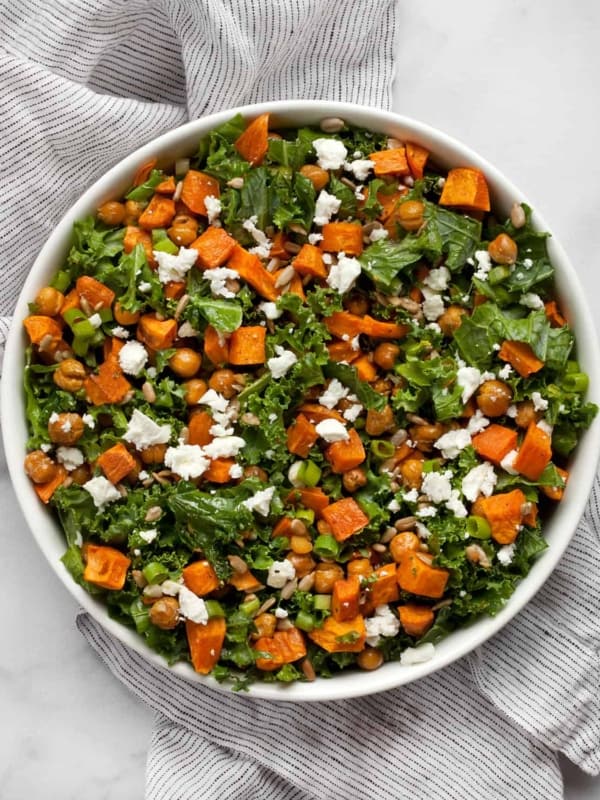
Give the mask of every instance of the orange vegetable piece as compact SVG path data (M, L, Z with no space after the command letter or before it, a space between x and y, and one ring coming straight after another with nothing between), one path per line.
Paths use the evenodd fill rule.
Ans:
M210 429L214 423L212 416L207 411L199 411L191 416L188 423L188 444L203 446L210 443L214 437L210 433Z
M74 286L73 290L72 288L65 297L60 312L61 315L64 319L65 312L73 308L80 308L80 301L79 294Z
M527 430L524 438L519 448L517 456L512 467L531 481L537 481L552 458L551 436L538 426L535 422L531 422Z
M257 657L255 663L258 668L265 671L275 671L285 664L292 663L306 656L306 644L302 632L294 627L284 631L275 631L272 637L261 636L256 641L254 649L268 655Z
M357 256L361 254L363 250L363 238L362 227L359 223L351 222L331 222L325 224L322 228L322 232L323 238L320 244L322 250L332 252L342 252L349 256Z
M339 622L345 622L354 619L359 613L360 581L358 575L350 575L348 578L335 581L332 594L332 614L335 620Z
M349 496L328 505L322 512L322 517L329 526L334 537L339 542L344 541L361 530L368 524L369 520L368 516L364 513L356 501Z
M362 319L362 328L361 332L374 338L401 338L405 336L409 330L409 327L405 325L400 325L393 323L375 319L366 314Z
M551 301L544 304L546 316L552 327L562 327L566 324L566 320L559 310L556 301Z
M272 245L270 251L270 258L278 258L286 260L288 259L290 254L287 251L284 246L287 240L286 234L282 231L278 231L272 239Z
M85 581L109 590L121 590L124 585L131 560L118 550L108 546L99 546L87 543L84 550L84 558L86 562L83 577Z
M164 228L170 225L176 213L175 204L171 198L158 194L154 194L149 203L140 216L138 222L140 226L146 229Z
M246 365L263 364L266 360L266 352L265 348L266 336L266 328L262 326L259 325L255 326L247 326L238 328L231 334L229 342L229 360L232 365Z
M329 354L330 360L337 362L341 362L342 361L350 363L360 355L360 350L355 350L350 341L339 340L329 343L327 347Z
M76 288L80 298L84 298L93 310L97 311L103 308L110 308L115 298L115 292L104 284L89 276L85 275L78 278L76 282Z
M159 194L164 194L168 195L174 193L176 188L176 184L174 176L169 176L159 184L155 187L155 192Z
M359 316L346 311L338 311L323 319L324 324L332 335L341 339L345 336L352 339L363 331L363 318Z
M498 353L499 358L511 364L518 373L523 377L528 377L542 368L545 364L535 354L530 345L524 342L505 340Z
M354 558L347 562L347 574L349 578L352 575L367 578L374 572L369 558L363 557L365 558Z
M231 481L230 468L236 463L235 460L228 458L218 458L211 461L209 466L203 475L205 479L214 483L223 484Z
M224 618L215 617L208 620L206 624L196 623L190 620L186 620L186 632L191 659L195 671L204 675L209 674L219 660L226 633L226 622Z
M344 424L345 421L341 413L333 409L329 409L317 403L307 403L302 405L299 410L312 422L318 423L327 419L334 419Z
M219 184L218 180L204 173L194 170L189 170L184 177L183 182L181 196L182 201L193 213L205 216L207 216L207 212L205 204L205 198L211 196L218 198L220 194Z
M97 463L106 477L111 483L116 484L129 474L136 467L136 462L123 443L118 443L102 453L97 459Z
M150 174L155 167L158 159L154 158L149 161L141 165L137 170L134 176L133 182L133 186L138 186L144 183L148 178Z
M418 553L408 551L399 564L397 570L397 578L398 584L402 590L426 597L439 598L443 596L450 573L447 569L432 566Z
M288 451L303 458L307 458L312 447L319 437L315 427L302 412L287 430L287 445Z
M496 494L486 498L478 498L477 507L478 514L484 517L490 525L492 538L501 545L512 543L516 538L523 520L523 506L526 502L526 497L519 488L507 493Z
M245 573L239 573L233 572L229 578L228 583L238 590L245 592L252 592L264 588L258 579L248 570Z
M61 339L62 333L61 325L55 320L48 316L36 315L30 315L24 319L23 324L26 330L32 344L38 345L46 335L50 335L53 339L57 340Z
M368 159L375 162L374 173L376 177L393 176L401 176L410 174L410 170L405 147L401 147L380 151L369 154Z
M399 591L397 577L397 566L394 562L377 568L375 571L377 578L369 587L363 611L367 615L372 613L378 606L399 600Z
M423 636L433 624L435 615L433 610L429 607L416 604L407 604L398 606L398 610L401 624L405 632L410 636L419 637Z
M396 219L396 213L402 200L409 189L403 188L388 194L380 190L377 194L377 201L382 207L382 211L378 218L383 222L385 222ZM368 190L366 187L363 193L368 195Z
M207 325L204 334L204 353L215 366L221 366L229 361L229 346L228 339L217 331L213 326Z
M198 253L198 258L197 265L205 269L212 269L223 265L231 255L236 245L235 239L228 234L222 227L209 226L190 246L191 249L195 249Z
M279 294L278 290L275 286L275 279L272 274L268 272L262 264L258 256L250 253L241 246L236 244L230 257L227 266L238 272L241 278L251 285L256 292L267 300L275 301Z
M85 395L93 405L101 405L121 402L132 387L124 375L116 359L110 358L101 364L96 375L89 375L84 382Z
M429 151L416 143L408 142L405 145L407 162L413 178L418 179L423 178L425 166L429 156Z
M254 119L236 141L234 145L241 156L253 166L261 164L268 150L268 138L269 114L265 113Z
M364 382L369 383L375 380L377 377L378 372L376 367L370 359L369 355L365 354L353 360L352 365L357 371L359 378Z
M135 226L127 226L123 242L123 248L125 253L131 253L139 243L142 245L147 261L150 266L155 266L156 262L153 255L153 246L151 236L148 232Z
M334 442L325 450L325 457L330 462L333 473L341 474L360 465L365 460L366 456L362 442L356 430L352 429L349 432L350 440Z
M186 285L185 281L171 281L166 283L164 287L164 294L167 299L178 299L185 293Z
M208 560L204 559L193 563L185 567L182 571L185 586L197 595L201 597L205 596L219 588L220 582L212 566Z
M292 517L284 516L279 520L273 528L272 534L273 538L284 536L288 537L292 535L292 525L293 519Z
M489 191L485 177L481 171L473 167L454 168L448 172L439 202L442 206L459 207L473 211L490 211Z
M516 449L518 436L517 431L497 424L492 424L487 428L477 434L472 439L472 446L479 455L497 465L499 465L503 458L512 450Z
M327 617L321 627L312 630L308 635L313 642L328 652L359 652L364 649L366 640L366 628L363 616L359 614L354 619L342 622L338 622L333 616Z
M141 315L137 329L137 338L148 347L154 350L161 350L170 348L172 345L177 333L177 322L173 319L159 320L153 313Z
M305 294L301 276L299 274L295 273L290 282L287 291L300 297L302 302L304 303L306 299L306 295ZM273 273L275 277L278 275L279 271L275 272L277 273Z
M564 487L556 487L544 486L540 487L545 496L554 501L561 501L564 494ZM558 473L566 485L569 475L568 471L560 468L556 468ZM534 525L536 520L530 521L525 517L523 518L524 523L530 525Z
M48 503L56 490L65 480L68 474L68 473L64 466L59 464L57 467L55 476L50 480L41 484L33 484L33 488L41 501L46 504Z
M318 517L322 516L322 512L330 503L330 499L323 491L320 487L314 487L310 488L301 488L292 490L285 501L294 504L298 502L307 509L313 510Z

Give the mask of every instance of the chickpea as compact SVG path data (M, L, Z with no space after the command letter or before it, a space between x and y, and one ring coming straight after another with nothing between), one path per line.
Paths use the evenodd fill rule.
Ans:
M125 205L117 201L108 201L100 206L97 210L98 218L107 225L112 226L117 226L122 224L125 218L126 213L126 209Z
M307 536L293 535L290 538L290 546L292 551L297 554L303 555L312 552L313 546L312 541Z
M431 443L437 440L444 432L444 426L440 423L430 423L432 424L418 425L412 425L408 430L410 437L414 442L419 443L424 442Z
M525 400L517 403L517 413L515 419L517 426L521 428L528 428L531 422L537 421L539 417L538 413L535 410L533 402L529 400Z
M381 412L371 408L367 413L365 428L366 432L371 436L378 436L395 427L395 420L393 411L390 405L386 405Z
M59 363L59 365L53 374L53 382L62 389L69 392L77 392L82 388L86 375L85 367L78 360L71 358L67 358Z
M357 663L360 668L364 670L369 670L369 671L377 669L382 665L384 660L383 655L377 648L369 647L368 646L357 655Z
M140 457L143 464L146 465L158 464L163 463L168 444L154 444L140 451Z
M394 536L389 545L389 549L393 559L396 563L400 563L405 553L412 550L413 551L418 550L420 545L420 541L417 535L411 531L403 531Z
M174 597L167 596L157 599L150 608L149 617L151 622L157 627L164 630L172 630L177 626L180 617L179 612L179 605L178 600Z
M344 302L344 308L351 313L359 316L363 316L368 313L370 306L369 302L366 296L357 292L350 295Z
M113 314L116 322L120 325L135 325L139 320L140 316L140 312L131 312L124 309L119 301L115 301L113 308Z
M37 294L35 299L36 313L40 315L53 317L59 314L64 302L64 295L59 291L52 287L48 286L42 288Z
M82 465L73 470L69 473L71 478L73 482L79 485L82 485L88 481L92 477L91 472L91 467L87 464L82 464Z
M292 552L286 555L286 559L294 566L297 578L301 579L310 573L315 569L316 563L310 554L296 554Z
M316 526L319 534L324 535L329 535L332 533L331 528L327 522L321 519L317 521Z
M188 215L180 214L175 217L171 225L167 230L168 237L176 244L180 246L188 246L198 237L198 221Z
M329 180L329 172L316 165L309 164L302 166L299 172L313 184L315 191L320 192L327 184Z
M488 246L488 252L492 260L498 264L507 265L514 264L517 258L518 252L518 248L516 243L511 237L504 233L500 233Z
M197 373L200 368L202 361L201 354L191 348L183 347L177 350L169 360L169 366L174 373L180 377L185 378L190 378Z
M24 463L24 468L26 473L33 483L42 484L51 480L56 476L57 470L57 464L46 454L40 450L36 450L27 454Z
M512 400L513 393L510 387L502 381L494 380L487 380L479 388L476 397L476 402L478 407L485 416L492 417L497 417L505 414Z
M214 371L208 381L209 388L223 395L226 399L230 399L237 393L236 384L238 380L236 373L229 369L219 369Z
M347 564L347 573L348 577L355 575L362 577L367 578L373 573L373 568L369 559L370 558L357 558L350 560Z
M340 565L333 563L321 563L316 566L315 575L314 591L319 594L332 594L335 581L344 579L344 572Z
M193 379L185 382L183 385L185 392L184 398L187 405L197 405L200 399L206 392L208 388L206 381L199 379Z
M352 493L356 491L367 484L367 478L363 469L357 466L356 468L349 470L342 475L342 482L344 489L348 492Z
M424 219L424 214L425 206L421 201L409 200L400 204L397 211L397 221L404 230L409 231L416 231L422 226Z
M380 367L385 370L392 370L400 353L400 346L391 343L383 342L378 345L375 350L373 356L374 362Z
M420 489L422 481L423 461L416 458L407 458L400 463L399 468L403 485L410 489Z
M452 337L455 332L460 326L462 323L463 316L467 313L466 309L456 305L451 305L446 308L444 312L437 320L437 322L441 329L445 337Z
M126 225L134 225L141 215L144 209L143 204L129 199L125 204L125 216L122 222Z
M266 482L268 479L268 475L266 471L257 465L249 466L244 468L244 478L257 478L261 481Z
M391 392L394 387L391 381L383 378L380 378L371 383L373 390L380 394L387 395Z
M256 628L256 633L252 634L252 638L267 637L273 636L276 628L277 620L276 616L273 614L265 612L256 616L253 621Z
M49 437L52 442L63 445L73 445L80 439L84 431L84 424L80 415L75 413L59 413L54 420L51 418L48 424Z

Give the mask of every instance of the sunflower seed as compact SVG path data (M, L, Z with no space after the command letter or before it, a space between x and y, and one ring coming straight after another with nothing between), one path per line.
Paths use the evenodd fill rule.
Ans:
M147 402L153 404L156 400L156 393L153 387L150 383L146 381L142 386L142 393Z
M418 519L414 516L406 516L406 517L396 520L394 524L394 528L398 531L406 531L413 530L415 527Z
M331 134L340 132L344 128L345 124L344 120L340 118L332 117L321 119L320 125L320 129L325 133L329 133Z

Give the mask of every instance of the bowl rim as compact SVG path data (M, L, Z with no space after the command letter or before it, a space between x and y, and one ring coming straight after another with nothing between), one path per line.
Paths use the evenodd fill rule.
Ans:
M280 118L307 117L304 124L312 124L323 117L338 116L363 127L378 129L392 136L395 131L429 147L438 159L440 149L459 157L454 166L469 164L483 169L493 194L500 193L529 204L523 193L494 166L462 142L427 124L390 111L345 102L313 100L286 100L251 104L228 109L194 120L158 136L116 163L84 192L61 218L35 259L20 292L6 344L0 393L0 417L8 469L17 499L33 537L60 581L82 606L106 630L153 664L197 685L229 692L230 684L220 684L210 676L199 676L188 663L178 663L169 668L161 656L150 649L136 633L108 617L106 607L75 583L58 557L53 537L60 529L48 510L41 506L23 469L25 413L22 391L24 337L21 322L27 312L27 303L40 285L40 280L58 270L59 252L64 256L70 244L72 223L90 213L100 201L114 195L118 187L126 188L137 167L155 155L173 161L178 145L191 138L198 139L239 112L247 119L268 112ZM432 660L406 667L392 661L373 673L354 671L311 682L286 685L256 682L244 696L275 701L305 702L338 700L367 695L402 686L442 669L475 649L503 628L533 597L549 577L572 538L591 489L600 447L600 420L597 416L578 444L573 475L560 506L555 509L547 526L554 534L547 550L541 555L500 612L495 617L485 617L448 635L437 647ZM576 333L577 351L591 380L587 399L600 404L600 356L594 346L596 334L592 316L575 270L560 244L553 238L549 240L550 258L556 270L557 293L578 316L572 324ZM536 210L532 218L537 230L552 230Z

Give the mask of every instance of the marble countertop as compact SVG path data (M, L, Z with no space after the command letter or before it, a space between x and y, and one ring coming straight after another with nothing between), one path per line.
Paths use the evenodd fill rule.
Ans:
M453 0L430 0L426 3L401 3L393 110L429 123L468 143L512 178L548 220L574 262L596 319L600 319L600 274L595 259L600 170L597 148L600 137L600 115L597 102L597 79L600 74L600 5L594 0L551 4L536 0ZM0 468L3 554L2 588L8 612L4 619L0 671L0 796L6 800L46 800L50 798L100 800L143 797L145 756L151 733L152 713L113 678L90 650L74 626L77 605L45 563L25 525L8 482L3 455ZM600 797L600 780L591 779L564 763L567 800L583 800Z

